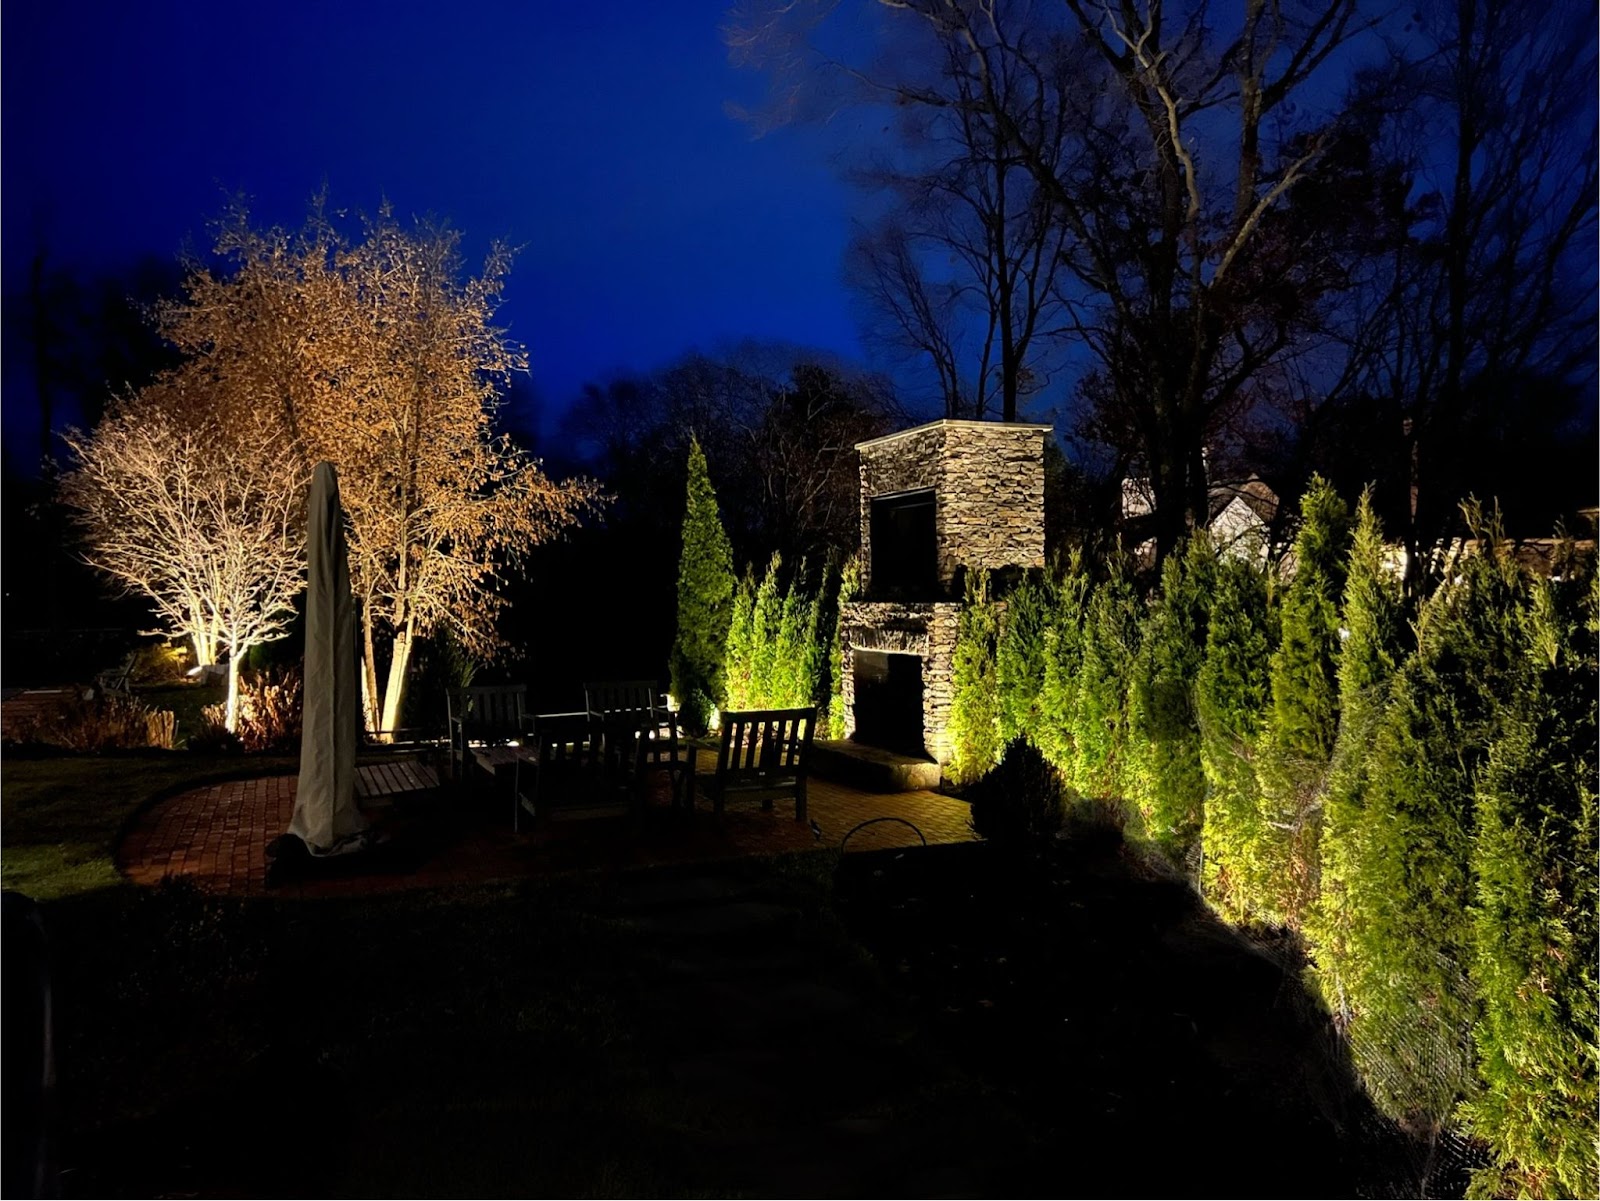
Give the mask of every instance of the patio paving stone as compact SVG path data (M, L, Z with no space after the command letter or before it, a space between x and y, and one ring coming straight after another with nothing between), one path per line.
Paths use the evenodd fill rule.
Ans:
M692 817L670 809L663 784L648 806L640 829L632 834L616 820L554 821L516 835L503 808L443 790L400 811L385 798L367 810L394 837L393 848L366 864L330 865L327 874L271 890L271 895L293 897L346 896L541 876L563 872L722 860L840 846L850 853L921 845L918 829L929 844L972 840L966 803L932 792L872 793L814 778L808 788L808 811L820 834L792 820L792 810L780 802L768 813L754 806L732 807L719 820L702 797ZM274 775L208 785L164 799L143 812L127 832L117 854L117 866L133 883L151 887L170 877L185 877L207 893L245 896L269 894L267 844L287 829L294 807L296 776ZM713 767L710 755L702 753L702 769Z

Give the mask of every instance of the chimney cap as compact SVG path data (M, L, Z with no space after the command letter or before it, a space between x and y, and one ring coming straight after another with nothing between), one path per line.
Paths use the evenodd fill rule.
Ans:
M855 449L860 451L915 434L941 427L974 428L1014 431L1053 431L1054 427L1049 424L959 419L945 418L906 429L855 444Z

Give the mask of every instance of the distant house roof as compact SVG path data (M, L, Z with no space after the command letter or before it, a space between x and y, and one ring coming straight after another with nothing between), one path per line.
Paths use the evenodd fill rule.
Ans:
M1242 502L1254 516L1264 523L1269 524L1276 519L1280 503L1279 497L1271 487L1257 475L1251 475L1243 484L1218 484L1211 487L1209 493L1210 510L1209 517L1213 521L1236 500Z

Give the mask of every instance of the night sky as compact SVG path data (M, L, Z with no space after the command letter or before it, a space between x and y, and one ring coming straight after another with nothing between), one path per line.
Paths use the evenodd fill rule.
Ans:
M209 248L209 226L235 192L247 196L256 223L299 224L310 196L326 182L334 207L370 211L386 196L401 216L436 214L464 232L471 266L495 237L521 247L500 317L529 351L533 383L550 418L588 380L659 366L695 346L706 349L748 337L783 340L859 358L862 352L840 267L853 198L830 164L828 147L851 131L788 129L758 139L726 106L759 101L764 80L730 66L720 33L725 0L618 0L604 4L341 4L64 3L60 0L7 0L3 8L3 236L5 441L37 438L37 412L25 328L18 329L30 264L42 242L50 265L92 279L123 272L143 258L174 260L184 245Z

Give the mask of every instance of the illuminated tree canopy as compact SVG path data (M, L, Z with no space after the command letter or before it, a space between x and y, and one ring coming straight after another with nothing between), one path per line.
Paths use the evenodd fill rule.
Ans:
M174 371L139 395L119 402L92 432L69 431L65 438L76 464L62 482L62 498L76 512L87 561L117 580L127 591L148 597L169 633L190 638L200 664L216 663L225 652L228 666L227 729L235 729L238 711L238 665L250 647L282 637L294 615L293 601L304 586L303 466L287 445L271 437L268 426L244 408L208 414L209 381L187 366Z
M527 358L492 321L511 260L505 247L492 247L481 275L465 279L458 232L425 222L404 228L386 207L365 222L360 240L346 239L318 202L300 231L255 230L241 210L224 222L215 248L230 270L190 269L183 296L159 309L160 329L200 371L216 379L224 403L257 409L306 465L325 459L338 466L348 520L352 582L364 624L363 694L370 727L384 732L397 727L412 646L446 623L471 653L488 658L499 647L495 626L504 574L527 550L573 523L598 500L598 490L586 481L553 482L494 425L502 390ZM388 674L380 690L381 640L387 640Z

